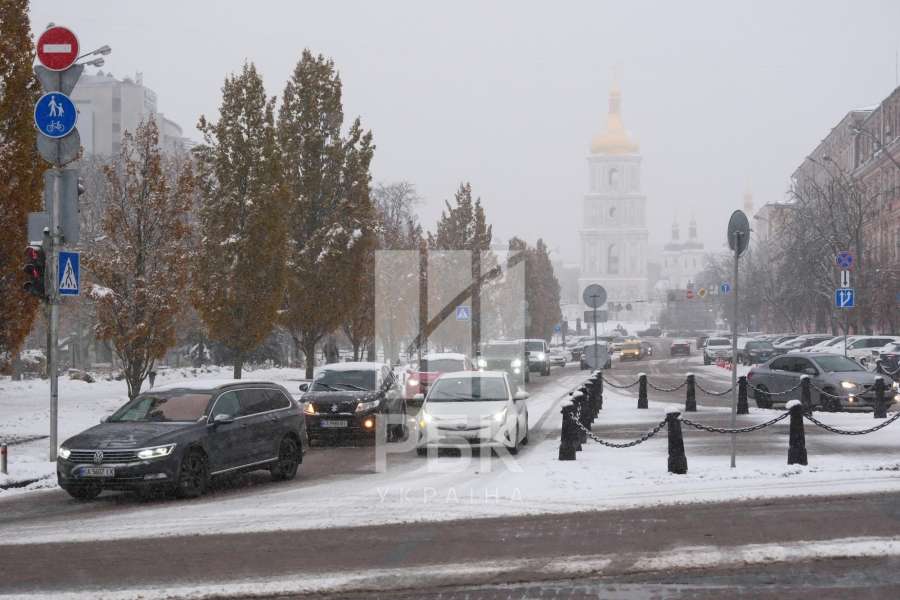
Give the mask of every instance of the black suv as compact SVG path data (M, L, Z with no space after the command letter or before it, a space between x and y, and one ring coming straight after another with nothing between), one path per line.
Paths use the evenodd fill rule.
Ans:
M105 489L126 490L144 490L150 487L166 487L183 497L194 497L203 494L211 477L223 474L267 468L275 480L293 479L300 464L307 441L302 409L284 388L272 382L234 381L201 381L190 384L181 383L165 386L142 393L101 423L65 441L58 449L57 472L59 485L76 499L93 499Z
M301 384L307 428L311 443L337 441L347 439L374 441L377 415L387 417L386 441L399 441L406 438L406 400L397 388L393 372L387 365L371 362L346 362L327 365L318 370L312 384Z

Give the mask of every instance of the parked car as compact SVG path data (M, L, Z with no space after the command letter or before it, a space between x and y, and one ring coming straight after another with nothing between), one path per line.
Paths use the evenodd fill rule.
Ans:
M539 372L542 376L546 376L550 375L550 367L551 369L547 342L542 339L524 339L519 341L524 345L529 371L534 372Z
M732 359L732 340L722 337L709 337L703 347L703 357L704 365L710 365L718 359Z
M796 338L798 334L777 334L770 337L769 340L774 346L779 344L783 344Z
M511 454L516 454L521 446L528 443L528 413L526 401L529 395L523 390L517 390L505 371L475 371L443 374L435 383L428 392L418 418L417 453L424 456L429 448L506 448Z
M517 385L530 383L530 369L526 367L527 363L524 344L516 341L492 341L481 346L480 355L476 361L478 369L484 371L505 371L509 376L511 381Z
M900 381L900 343L891 343L873 352L873 361L876 365L876 371L886 374L896 381Z
M640 337L660 337L662 334L662 330L657 326L651 325L649 328L641 331L638 331L637 334Z
M868 368L869 364L872 360L872 352L881 348L890 343L900 343L900 337L896 336L858 336L855 340L847 345L847 356L856 360L863 366ZM833 350L837 353L843 353L843 345L841 343Z
M308 391L303 396L307 430L311 443L333 442L345 440L374 440L376 428L376 417L381 416L388 419L386 434L388 441L397 441L405 438L407 430L405 422L407 411L406 400L397 388L392 370L386 365L375 362L346 362L326 365L318 370Z
M752 365L762 363L767 361L775 355L775 349L771 342L763 340L747 340L743 347L738 349L738 359L741 364Z
M776 354L785 354L791 351L809 347L833 338L833 336L826 334L805 334L800 335L789 341L781 344L774 344Z
M568 363L565 348L558 346L554 346L549 349L549 358L551 365L558 366L564 366Z
M844 336L834 336L809 346L796 348L789 351L791 353L825 352L830 352L832 348L840 344L842 354L842 350L844 341ZM851 341L855 338L851 337L847 339Z
M635 339L628 339L620 345L620 360L640 360L642 357L642 347L640 341Z
M682 338L673 340L673 341L670 347L670 356L675 356L680 355L687 356L691 356L691 340Z
M802 376L807 375L812 379L811 406L832 410L870 406L874 405L876 375L865 370L854 360L830 353L811 353L779 356L760 366L752 368L747 375L757 407L770 409L775 402L781 403L801 397L799 388L792 394L782 394L799 386ZM885 391L888 402L900 400L896 382Z
M418 394L427 394L428 387L444 372L451 372L475 370L475 364L463 353L431 353L424 356L420 363L415 364L407 373L403 388L405 397L408 403Z
M76 499L90 500L105 490L145 490L164 487L182 497L196 497L204 493L211 478L241 471L267 469L275 480L293 479L308 443L302 408L283 387L267 381L206 381L187 384L180 382L141 393L99 424L64 441L57 451L57 474L59 486Z

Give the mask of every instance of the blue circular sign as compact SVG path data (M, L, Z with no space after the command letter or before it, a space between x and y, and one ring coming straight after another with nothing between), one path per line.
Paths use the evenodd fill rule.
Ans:
M836 262L839 268L846 270L851 268L854 260L853 256L850 252L846 251L842 251L837 254L836 258Z
M727 282L723 282L720 286L720 290L722 294L728 294L730 291L731 287L729 283Z
M77 113L75 105L67 95L57 92L52 92L44 95L35 103L34 114L34 121L37 128L43 135L52 138L61 138L72 132L77 122Z

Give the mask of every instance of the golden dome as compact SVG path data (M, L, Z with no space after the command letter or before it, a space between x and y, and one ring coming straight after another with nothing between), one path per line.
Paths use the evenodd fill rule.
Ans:
M591 144L591 154L619 155L636 153L639 149L637 141L632 139L625 129L621 116L621 92L618 85L614 83L609 95L609 111L606 131L593 137Z

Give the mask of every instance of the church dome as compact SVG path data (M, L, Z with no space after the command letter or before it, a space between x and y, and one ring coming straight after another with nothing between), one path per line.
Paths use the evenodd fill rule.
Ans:
M631 138L625 128L621 116L621 92L617 84L614 84L609 97L609 110L606 131L593 137L591 144L591 154L621 155L635 153L640 149L637 141Z

